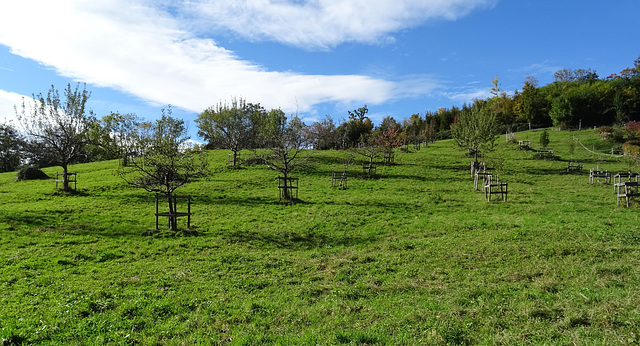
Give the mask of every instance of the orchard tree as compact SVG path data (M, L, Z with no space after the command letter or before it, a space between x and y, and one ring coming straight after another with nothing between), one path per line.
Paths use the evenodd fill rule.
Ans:
M288 185L291 172L296 168L304 164L313 152L307 148L311 143L306 126L297 115L288 120L283 111L279 109L274 109L269 112L264 119L261 134L263 142L271 144L268 148L260 149L253 149L255 155L264 164L269 168L281 174L284 180L283 191L283 196L286 201L290 201L293 199L290 186Z
M233 159L233 168L237 165L237 157L239 152L244 149L251 149L255 143L255 138L257 134L257 128L256 119L261 117L265 112L263 108L258 105L251 104L242 99L234 99L230 105L221 103L215 106L211 106L201 113L196 120L199 130L197 134L209 142L209 147L217 147L227 149L232 151Z
M498 130L495 113L487 106L485 101L477 100L475 104L471 107L462 111L452 126L451 131L452 137L457 145L461 148L467 150L474 158L474 162L478 162L479 153L492 150L495 146Z
M93 117L91 112L86 110L86 103L90 96L85 84L81 90L78 83L74 90L69 83L64 91L64 98L60 97L58 90L53 85L45 97L41 94L33 95L34 103L32 109L28 112L23 100L22 112L15 111L19 120L26 134L38 149L43 151L51 159L54 164L61 166L63 175L63 191L69 191L68 166L82 159L85 147L88 140L87 134Z
M372 178L375 165L376 159L384 154L385 148L380 145L381 141L376 134L371 134L366 136L362 136L360 142L357 147L352 149L355 153L365 157L367 161L363 166L363 169L366 169L366 175ZM397 134L398 132L394 130L390 130Z
M140 123L131 136L131 141L127 143L128 152L135 153L129 160L129 165L120 167L119 174L127 183L135 187L167 196L173 196L175 190L186 184L193 178L204 173L207 163L206 152L197 147L191 148L188 142L187 130L183 120L172 118L170 108L162 111L162 117L153 123ZM173 198L168 198L169 214L174 214L176 210ZM169 216L169 225L172 230L177 230L177 219Z

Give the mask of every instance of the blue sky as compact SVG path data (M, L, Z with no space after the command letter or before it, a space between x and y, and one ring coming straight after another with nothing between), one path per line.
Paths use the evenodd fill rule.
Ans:
M236 97L271 108L281 108L290 114L297 111L308 124L329 115L337 122L347 117L347 111L367 104L375 125L388 114L400 121L414 114L488 97L492 79L497 76L502 89L510 93L521 88L527 75L534 75L543 85L553 81L553 72L563 68L592 68L603 78L631 66L640 53L640 0L585 1L429 0L113 0L107 1L67 0L63 2L44 0L5 1L0 7L0 121L11 121L14 116L13 106L34 93L45 93L53 83L60 90L68 83L85 82L92 95L88 104L99 118L113 112L134 113L149 120L156 119L167 104L173 105L174 115L184 118L190 126L193 139L197 139L194 120L199 112L212 105Z

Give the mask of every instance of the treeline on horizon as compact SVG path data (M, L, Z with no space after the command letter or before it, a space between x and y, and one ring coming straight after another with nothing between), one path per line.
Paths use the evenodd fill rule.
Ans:
M461 107L441 108L435 111L427 111L424 116L416 113L398 122L392 115L386 117L376 126L366 115L369 109L365 106L352 111L348 111L349 117L340 124L336 124L330 115L319 121L311 124L306 128L312 138L313 148L318 150L335 149L345 149L356 146L366 137L378 133L385 133L392 129L396 131L404 144L413 144L451 138L451 128L461 114L477 107L486 107L495 113L498 128L503 132L545 127L554 127L562 129L590 128L596 126L617 126L622 127L630 121L640 121L640 57L634 61L634 66L602 78L593 69L561 69L554 74L554 81L541 87L533 76L527 76L521 91L517 90L512 96L501 90L497 76L492 82L492 96L487 99L478 99ZM199 134L208 142L206 147L219 149L229 147L216 140L220 136L211 136L215 131L203 130L202 125L208 116L206 111L199 115ZM268 113L257 104L244 103L249 112ZM218 105L218 112L236 108L237 101L229 105ZM253 117L247 114L247 119Z
M555 73L553 82L541 87L533 76L526 77L522 90L510 95L501 89L497 76L492 82L492 96L486 99L477 99L460 107L442 108L422 114L414 114L400 121L388 115L376 127L367 115L367 105L348 112L348 118L337 125L329 114L319 121L300 127L307 147L318 150L354 148L374 137L387 143L404 144L409 145L451 138L451 127L462 114L479 107L487 109L495 115L498 129L502 132L554 126L563 129L574 129L601 126L621 127L630 122L640 121L640 56L629 68L602 78L592 69L562 69ZM287 117L280 109L266 110L258 104L239 99L209 107L197 116L198 134L205 140L207 149L229 149L233 151L269 146L269 142L260 141L262 129L279 127L286 131L288 122L294 119L301 122L297 115ZM85 114L84 104L79 118L82 130L74 134L82 147L74 153L73 162L88 162L122 158L122 140L137 127L152 125L134 114L113 113L98 119L92 113ZM56 166L56 162L42 146L43 142L33 138L25 138L19 129L7 124L0 124L0 172L11 171L26 163L38 167ZM85 103L90 94L83 90ZM40 106L45 105L45 99L41 96ZM59 132L64 135L62 126ZM51 92L57 92L53 86Z

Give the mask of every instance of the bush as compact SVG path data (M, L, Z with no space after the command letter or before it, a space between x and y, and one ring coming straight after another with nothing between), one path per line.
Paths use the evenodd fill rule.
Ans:
M544 129L540 135L540 137L539 142L542 148L547 148L547 145L548 147L550 141L549 138L549 134L547 129Z
M609 126L600 126L597 131L602 140L605 141L609 140L612 137L613 133L613 127Z
M15 179L16 183L17 181L30 180L40 180L49 179L49 176L45 173L39 169L34 167L23 167L25 168L20 169L17 174Z
M636 157L640 156L640 141L636 140L632 141L625 142L622 146L622 150L624 155L627 156Z
M638 137L640 133L640 122L636 121L629 121L629 122L625 124L624 128L628 139L630 141L638 139Z

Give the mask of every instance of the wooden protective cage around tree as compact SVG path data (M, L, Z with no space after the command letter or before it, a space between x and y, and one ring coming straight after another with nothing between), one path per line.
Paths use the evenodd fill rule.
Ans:
M363 174L365 178L371 178L375 176L376 174L376 166L372 163L368 162L364 162L363 165Z
M387 165L393 165L395 162L395 156L393 151L385 151L384 154L384 164Z
M277 177L278 181L279 197L280 200L290 201L298 198L298 190L299 178L287 177L288 178L281 177Z
M340 188L346 189L347 187L347 172L346 170L340 171L333 170L332 173L332 187L337 186L342 187Z
M497 183L495 184L489 184L484 187L485 197L487 201L491 201L492 194L493 195L501 195L504 202L507 202L508 187L508 183Z
M60 172L56 173L56 190L58 187L58 183L60 183L64 185L64 180L67 179L68 183L73 183L74 185L73 189L76 190L77 188L77 173L66 173L66 177L65 178L65 173L58 173ZM60 176L62 176L62 179L60 179Z
M620 199L623 198L626 200L626 207L629 207L630 197L636 197L640 196L639 186L640 188L640 182L634 181L627 181L629 182L624 182L617 184L617 205L620 205Z
M191 212L191 196L163 195L155 194L155 208L156 230L160 229L159 228L159 217L168 217L169 228L176 231L177 225L177 219L180 217L187 217L187 228L190 228ZM170 202L172 205L172 209L167 212L160 212L159 209L160 200L166 201L167 206ZM178 208L177 200L187 200L187 212L178 212Z

